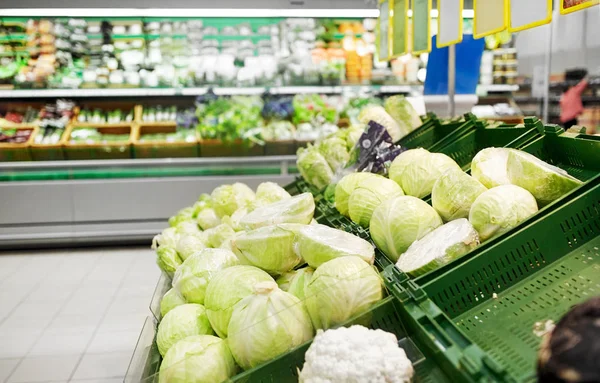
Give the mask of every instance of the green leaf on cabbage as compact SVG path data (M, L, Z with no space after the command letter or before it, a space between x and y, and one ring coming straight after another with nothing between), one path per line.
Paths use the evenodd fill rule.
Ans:
M156 339L159 352L164 357L170 348L179 341L190 336L199 335L210 335L214 334L207 317L205 307L199 304L185 304L176 307L169 311L161 321L158 327L157 335Z
M496 235L504 233L508 231L538 211L538 207L535 199L531 193L520 187L513 185L503 185L490 189L483 193L476 199L471 208L469 216L469 220L479 234L480 240L483 242Z
M233 266L220 271L209 283L206 291L204 304L206 308L208 317L213 328L218 335L223 338L227 337L228 333L227 331L232 312L234 307L239 301L253 293L253 288L256 283L267 281L274 281L272 277L264 271L252 266L242 265L240 266Z
M225 223L224 223L205 231L207 238L209 247L218 248L226 241L234 237L236 233L232 227Z
M184 235L186 236L181 236L177 244L176 250L182 260L183 261L187 260L191 255L208 247L200 237L200 235Z
M156 251L157 257L157 264L161 270L171 276L183 262L175 249L168 247L164 246L160 246Z
M321 141L318 145L318 150L323 156L326 160L330 167L334 172L344 167L350 158L350 155L347 149L346 141L338 137L332 136Z
M300 269L291 271L284 274L280 277L276 281L280 289L289 293L304 301L305 297L305 291L306 287L312 278L315 270L310 267L305 267Z
M377 247L393 261L397 261L401 254L405 252L413 242L421 238L443 224L442 220L438 214L433 208L423 201L417 198L409 196L398 196L380 204L375 210L372 216L370 226L370 234Z
M324 156L319 151L316 147L310 145L306 148L300 148L297 152L297 164L298 170L302 176L309 184L313 185L319 189L325 188L332 180L334 176L334 173Z
M368 264L373 264L374 260L374 248L370 243L358 237L346 232L323 225L309 225L303 227L298 233L298 242L297 246L299 255L312 267L316 268L329 261L336 258L348 256L355 256L361 259Z
M230 216L237 210L242 207L245 207L247 204L255 199L255 193L246 185L242 183L235 183L231 185L223 185L214 189L211 195L212 199L213 207L218 217Z
M369 227L370 221L374 210L384 201L393 196L400 195L404 195L402 188L395 182L382 176L375 175L360 182L350 195L348 202L349 215L352 221L364 227Z
M476 247L479 243L478 233L466 218L461 218L445 224L439 227L412 244L405 253L401 255L396 265L401 270L409 274L413 277L417 277L442 266L467 253Z
M187 303L183 297L175 288L170 288L165 294L162 298L160 304L160 311L162 318L171 310L176 307Z
M338 211L343 215L349 217L349 211L348 202L351 194L358 186L362 181L376 176L372 173L364 172L358 172L356 173L351 173L343 177L337 184L335 188L335 206Z
M383 296L382 281L379 275L374 268L359 257L349 256L334 259L322 264L314 273L312 278L305 289L305 303L315 329L327 329L342 324L352 317L365 311L375 303L381 300Z
M420 116L412 105L404 96L396 95L397 96L392 96L386 99L384 103L384 107L387 113L396 121L403 131L410 133L416 128L422 125L422 122Z
M519 186L529 191L536 199L542 207L560 198L572 190L583 184L581 181L571 176L564 170L549 164L526 152L513 150L509 153L507 162L508 176L512 184Z
M256 200L259 200L263 203L268 204L291 198L291 195L283 188L277 184L273 182L263 182L257 187L256 194Z
M203 229L201 230L207 230L212 228L220 224L221 222L220 218L217 215L214 209L210 208L205 208L197 214L196 219L197 224Z
M461 171L450 170L440 177L435 183L431 195L432 201L432 205L442 218L446 222L461 218L468 218L471 206L478 196L487 190L480 182L467 174Z
M176 215L169 218L168 222L171 227L175 227L179 225L181 223L187 221L194 221L194 215L195 209L192 207L187 207L178 211Z

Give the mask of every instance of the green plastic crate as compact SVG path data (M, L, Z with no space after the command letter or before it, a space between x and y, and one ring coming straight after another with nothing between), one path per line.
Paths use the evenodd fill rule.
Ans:
M442 147L456 139L462 134L474 129L476 119L474 115L469 113L464 116L464 121L451 122L443 124L436 118L432 118L424 123L423 125L399 140L396 144L409 149L417 148L421 147L430 150L436 147Z
M600 177L596 176L554 210L541 215L500 240L483 246L457 265L447 265L427 277L403 284L398 281L404 276L393 266L384 271L388 285L393 294L406 301L428 307L428 315L439 319L447 336L467 345L475 345L485 352L471 355L470 362L472 371L486 380L516 382L535 381L535 364L541 339L533 333L534 323L549 320L558 321L572 306L600 294ZM582 165L586 160L576 157Z

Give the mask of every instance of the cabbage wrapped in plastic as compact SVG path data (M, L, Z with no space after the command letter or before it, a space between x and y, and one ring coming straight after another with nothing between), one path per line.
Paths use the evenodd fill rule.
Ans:
M242 207L245 207L247 204L255 199L255 193L246 185L242 183L235 183L231 185L222 185L213 190L212 195L211 193L213 207L218 217L229 216L233 214L237 210Z
M194 215L195 209L192 207L188 207L178 211L176 215L169 218L168 222L171 227L175 227L179 225L181 223L185 221L194 221Z
M297 250L299 254L311 267L316 268L329 261L336 258L348 256L355 256L372 265L375 257L373 246L365 240L344 231L336 229L323 225L307 225L298 231L298 239Z
M488 189L498 186L512 184L508 176L508 167L507 169L508 155L514 149L500 148L495 148L491 147L482 150L477 153L473 159L471 165L471 175Z
M528 153L521 151L513 150L509 152L507 163L508 177L512 184L519 186L529 191L536 199L540 206L544 206L558 199L584 183L571 176L564 170L549 164Z
M207 230L219 225L221 223L221 219L217 215L214 209L210 208L205 208L198 213L196 217L196 221L198 225L203 229L201 230Z
M260 200L261 203L268 204L277 202L282 200L291 198L291 195L283 188L277 184L273 182L263 182L257 187L256 194L256 200Z
M395 159L390 168L390 178L400 185L406 195L422 198L430 194L436 181L445 173L450 170L454 170L461 171L461 169L455 161L446 155L441 153L426 153L420 152L420 155L413 155L411 160L406 164L402 158L403 153ZM396 161L402 165L394 167ZM403 170L398 172L398 167Z
M162 298L160 304L160 311L162 318L171 310L176 307L187 303L181 294L175 289L171 287L165 294Z
M314 331L308 312L297 297L280 289L274 281L256 283L253 288L253 293L235 305L228 328L228 344L235 360L244 369L249 369L268 361L312 339Z
M226 341L217 337L209 335L189 336L173 345L166 354L160 366L159 379L158 383L179 383L202 382L223 382L234 376L238 369Z
M241 265L229 267L219 272L210 282L206 290L205 299L205 305L210 323L215 332L222 338L228 337L228 327L234 307L239 301L253 293L253 288L258 282L275 281L272 277L264 271L253 266Z
M166 275L172 276L173 274L182 263L183 262L178 253L174 248L164 246L160 246L156 251L157 257L157 264L161 270L168 274Z
M334 173L324 156L319 151L316 147L310 145L306 148L300 148L297 152L297 164L299 172L306 181L319 189L323 189L333 181Z
M343 177L337 184L335 188L335 206L338 211L343 215L349 217L349 200L352 193L358 186L361 182L368 179L377 176L373 174L368 172L359 172L357 173L351 173Z
M169 311L164 317L159 324L156 339L159 352L164 357L170 348L179 341L190 336L199 335L210 335L214 334L209 322L204 306L197 304L185 304L176 307Z
M350 158L349 152L348 152L345 140L334 136L325 139L318 144L318 150L326 160L330 167L334 172L344 167Z
M193 254L206 248L208 246L202 240L199 235L184 235L186 236L181 236L177 244L176 250L182 260L183 261L187 260Z
M373 212L382 202L387 200L393 196L404 195L402 188L395 182L382 176L376 175L374 177L368 178L360 182L350 195L348 202L349 215L352 221L360 225L365 228L369 226Z
M469 216L469 220L479 234L480 240L483 242L492 237L506 232L537 212L538 208L536 201L532 194L523 188L513 185L503 185L490 189L483 193L476 199L471 208Z
M276 281L280 289L289 293L304 301L305 297L305 289L308 284L312 278L315 270L310 267L305 267L300 269L291 271L284 274Z
M410 133L416 128L422 125L422 122L420 116L412 105L404 96L396 95L397 96L392 96L386 99L384 103L384 107L386 111L398 124L402 129L402 130Z
M239 265L239 261L235 255L231 251L223 249L204 249L185 260L175 273L173 280L173 286L178 290L188 303L204 304L206 289L210 281L219 271L232 266Z
M315 207L313 196L309 193L302 193L302 194L259 208L244 216L239 223L241 228L245 230L251 230L261 227L284 223L292 223L309 224L313 218Z
M295 224L281 224L277 225L267 226L241 233L232 240L232 247L234 252L242 263L258 267L273 275L278 275L291 270L302 262L302 258L296 253L295 248L296 238L297 232L305 225Z
M208 245L213 248L219 248L226 241L234 237L236 233L232 227L225 223L224 223L206 231L205 232L207 236L208 241Z
M445 224L439 227L412 244L405 253L401 255L396 265L401 270L409 274L414 277L416 277L438 268L469 252L479 245L479 237L477 232L466 218L461 218Z
M305 303L315 329L327 329L342 324L352 317L365 311L375 303L381 300L383 296L382 281L379 275L373 267L358 257L350 256L333 259L323 264L315 271L311 280L305 289Z
M370 105L364 108L363 108L359 115L359 121L364 124L368 124L371 120L385 127L387 131L392 138L393 142L396 142L410 132L400 127L393 117L388 114L382 106L374 105Z
M397 261L400 255L406 251L413 242L421 238L443 224L442 220L438 214L433 208L423 201L417 198L409 196L398 196L380 204L375 210L371 219L370 228L370 234L377 247L382 251L393 261Z
M446 222L461 218L468 218L471 206L478 196L487 190L480 182L467 174L461 171L450 170L440 177L435 183L431 195L432 201L432 205L442 218Z

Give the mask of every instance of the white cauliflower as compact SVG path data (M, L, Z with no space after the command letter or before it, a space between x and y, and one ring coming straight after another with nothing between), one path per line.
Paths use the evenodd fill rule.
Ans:
M401 383L410 382L414 372L412 365L404 350L398 346L398 341L395 335L381 330L371 330L358 324L348 328L343 327L325 331L319 330L314 340L305 355L305 364L299 376L299 383Z

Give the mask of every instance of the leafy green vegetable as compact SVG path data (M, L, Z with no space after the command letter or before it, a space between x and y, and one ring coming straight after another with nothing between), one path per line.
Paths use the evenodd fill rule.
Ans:
M192 235L185 235L181 236L177 244L176 250L182 260L184 261L197 252L202 250L206 248L207 246L204 241L200 237L200 235L190 234Z
M168 222L171 227L175 227L177 226L181 223L187 221L193 221L194 219L194 215L195 209L192 207L187 207L178 211L176 215L169 218Z
M255 194L248 186L242 183L235 183L231 185L222 185L213 190L211 195L212 199L213 207L218 217L229 216L233 214L237 210L255 199Z
M393 196L405 194L399 185L391 180L379 175L375 175L361 181L352 192L348 201L348 205L349 215L352 221L364 227L368 227L374 210L384 201Z
M373 105L369 105L362 110L359 116L359 121L363 124L368 124L371 120L386 128L393 141L396 142L410 132L401 128L398 124L385 110L382 106Z
M329 164L323 155L319 152L318 147L310 146L298 149L297 154L297 164L299 172L306 181L319 189L323 189L332 181L334 174Z
M471 172L472 176L487 188L489 189L497 186L511 184L508 174L507 164L509 152L513 149L501 148L487 148L478 152L473 159L471 165Z
M175 288L170 288L165 294L162 298L160 304L160 311L162 318L171 310L176 307L187 303L181 295Z
M421 118L410 102L403 96L398 95L389 97L384 103L384 107L386 111L398 124L403 132L407 132L407 134L411 132L416 128L422 125Z
M234 237L235 236L235 232L231 226L225 223L224 223L212 228L205 231L207 235L208 243L211 247L215 248L219 248L224 242Z
M348 161L350 157L346 144L346 140L333 136L329 138L327 138L319 143L318 148L319 151L326 160L332 170L335 171L345 166Z
M175 249L170 247L161 246L156 250L157 258L157 264L159 268L169 275L172 275L176 270L182 263L182 260Z
M472 204L478 196L487 190L480 182L461 171L449 170L435 182L432 192L432 205L446 223L459 218L468 218L469 212Z
M168 312L159 324L158 328L156 341L160 354L164 356L172 346L181 340L194 335L211 335L214 333L208 320L204 306L197 304L185 304L176 307Z
M310 267L305 267L300 269L291 271L284 274L276 281L280 289L286 291L300 299L303 302L305 298L305 291L306 287L312 278L313 274L315 270Z
M214 209L210 208L206 208L197 213L196 221L203 230L207 230L212 228L220 224L221 222L220 218L217 215Z
M335 206L338 211L343 215L349 217L349 213L348 202L351 194L358 186L362 181L376 176L372 173L366 172L358 172L356 173L351 173L345 176L339 181L335 187Z
M240 226L246 230L254 229L265 226L284 223L294 223L309 224L313 217L315 206L312 194L308 193L302 193L302 194L268 205L261 207L246 215L240 221Z

